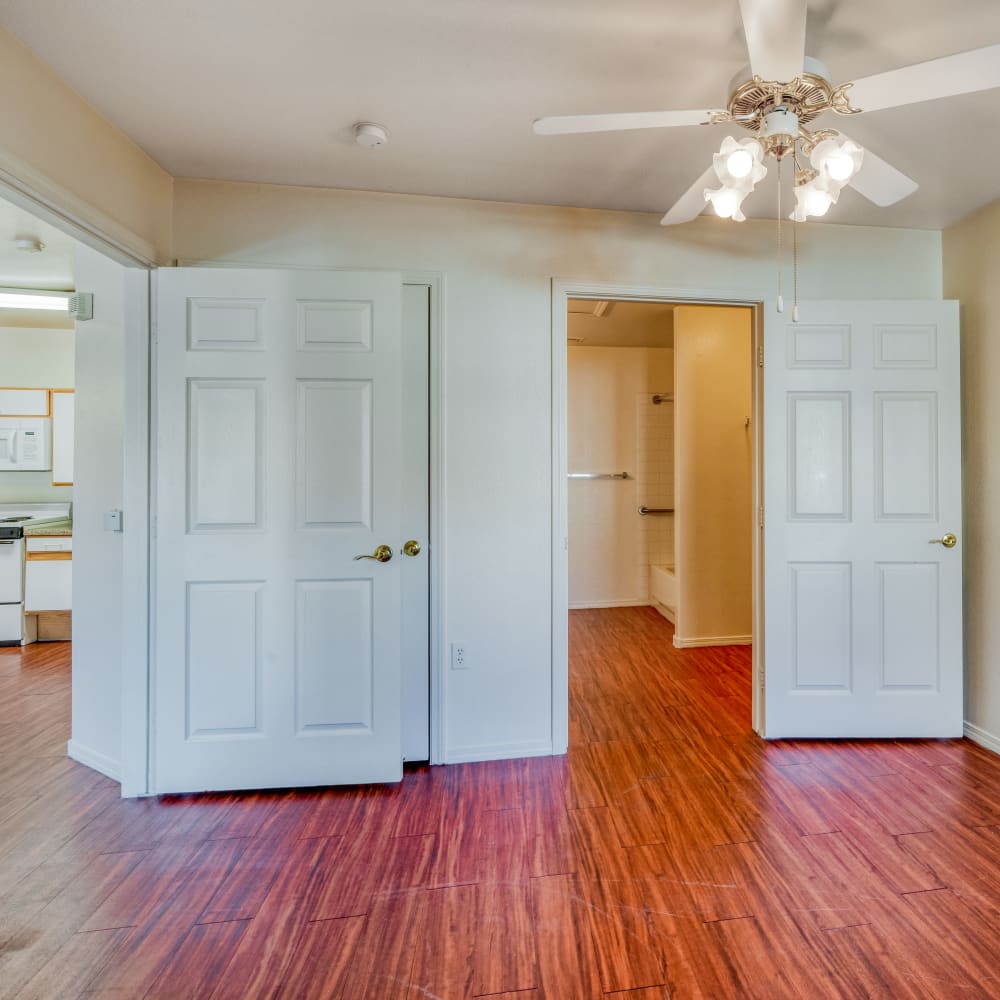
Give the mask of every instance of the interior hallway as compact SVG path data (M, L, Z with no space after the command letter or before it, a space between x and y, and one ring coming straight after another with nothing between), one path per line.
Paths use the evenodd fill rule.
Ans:
M664 998L997 997L1000 988L1000 759L969 742L764 744L749 728L749 648L673 650L670 625L648 607L571 612L572 725L569 756L409 770L401 786L120 801L116 784L65 758L69 719L68 643L0 650L0 998L260 997L563 1000Z

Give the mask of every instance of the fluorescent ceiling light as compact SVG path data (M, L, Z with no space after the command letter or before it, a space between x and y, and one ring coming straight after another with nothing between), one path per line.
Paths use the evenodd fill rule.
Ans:
M69 312L69 298L72 293L22 289L0 289L0 309L44 310L65 312Z

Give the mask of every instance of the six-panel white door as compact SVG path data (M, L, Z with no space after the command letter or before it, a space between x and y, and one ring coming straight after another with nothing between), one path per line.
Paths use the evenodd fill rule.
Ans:
M765 319L765 733L769 737L954 737L962 734L963 696L960 414L958 303L928 302L803 302L798 324L787 315ZM954 533L959 543L950 549L934 541Z
M164 269L157 272L156 389L155 638L152 789L160 792L392 781L401 778L400 701L401 278L398 274L226 269ZM354 559L382 543L395 550L390 563Z

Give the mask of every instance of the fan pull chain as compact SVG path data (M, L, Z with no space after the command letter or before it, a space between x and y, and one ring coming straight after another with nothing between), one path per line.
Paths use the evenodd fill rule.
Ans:
M782 266L783 262L782 249L782 222L781 193L782 189L781 178L782 159L778 158L777 167L778 191L777 203L777 310L780 314L784 308L782 292Z
M793 219L793 300L792 321L797 323L799 319L798 298L798 275L797 271L798 261L797 221Z

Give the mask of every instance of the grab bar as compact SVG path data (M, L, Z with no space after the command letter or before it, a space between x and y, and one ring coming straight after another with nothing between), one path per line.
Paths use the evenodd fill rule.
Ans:
M638 513L643 516L648 515L671 514L675 513L674 508L651 508L644 506L640 506L638 509Z
M627 480L631 478L627 472L619 473L568 473L566 477L570 479L593 480L599 480L614 479Z

